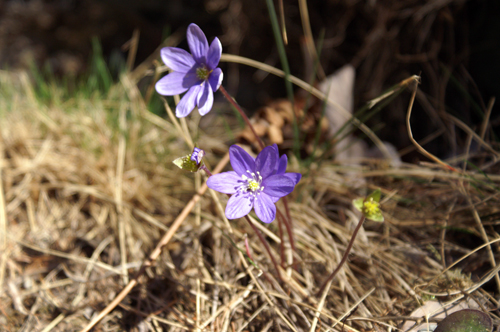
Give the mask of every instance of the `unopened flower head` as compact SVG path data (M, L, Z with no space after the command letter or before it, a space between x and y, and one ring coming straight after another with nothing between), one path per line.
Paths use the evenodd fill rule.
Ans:
M193 161L198 165L200 164L202 160L205 155L205 151L199 148L195 147L194 148L190 158Z
M231 195L227 204L225 212L227 219L234 219L240 218L246 215L254 208L257 215L263 222L268 223L272 222L275 218L276 214L276 207L274 203L282 197L291 193L302 176L298 173L285 173L286 165L286 156L283 160L284 164L280 158L276 146L265 147L255 159L251 156L239 146L234 145L229 148L231 164L234 171L217 174L210 177L207 182L208 187L214 190Z
M210 46L204 33L195 23L189 25L187 32L187 39L191 54L182 49L174 47L166 47L161 50L161 57L165 64L173 71L158 81L155 86L158 93L169 96L176 95L186 92L179 103L176 108L176 116L180 118L189 115L193 109L197 106L200 114L205 115L210 111L213 105L213 93L220 88L223 77L222 70L217 67L219 63L222 51L222 46L218 38L214 38Z

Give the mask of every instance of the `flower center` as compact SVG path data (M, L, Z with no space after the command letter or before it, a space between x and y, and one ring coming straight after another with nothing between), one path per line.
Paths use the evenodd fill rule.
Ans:
M242 180L238 181L240 184L237 190L238 193L251 196L256 199L258 195L262 192L265 187L261 185L263 179L259 172L251 172L247 170L248 175L242 175L241 178Z
M259 183L257 181L253 180L252 180L250 181L249 181L248 185L248 189L254 192L259 188Z
M370 197L370 199L363 204L364 212L365 213L369 215L371 215L376 214L380 212L379 203L374 201L372 197Z
M196 73L197 77L201 80L207 80L210 75L210 74L212 71L213 70L209 70L204 64L202 67L196 69Z

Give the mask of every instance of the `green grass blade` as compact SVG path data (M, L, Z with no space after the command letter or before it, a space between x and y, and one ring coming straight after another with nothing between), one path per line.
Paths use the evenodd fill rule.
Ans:
M273 1L271 0L266 0L267 5L274 35L278 51L285 76L285 84L287 92L288 97L292 105L292 111L294 108L293 89L291 80L290 79L290 69L287 58L284 44L280 30L280 26L274 6ZM294 136L293 147L293 151L296 157L300 160L299 131L296 116L294 110L293 113L293 126Z

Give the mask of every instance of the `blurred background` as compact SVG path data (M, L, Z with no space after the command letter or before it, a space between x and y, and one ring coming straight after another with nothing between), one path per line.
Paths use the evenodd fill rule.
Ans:
M292 74L308 82L314 75L316 84L347 63L355 66L354 110L358 109L390 87L411 75L421 75L420 92L413 110L412 124L417 141L435 133L441 134L426 146L429 151L443 158L458 154L465 145L466 135L445 119L444 113L452 114L476 130L481 125L489 99L500 95L500 64L500 0L400 0L319 0L307 2L311 28L320 56L320 67L313 72L313 60L308 54L299 1L283 0L283 6L288 42L286 49ZM136 1L4 0L0 4L0 65L2 69L23 70L68 82L84 77L90 71L96 54L103 57L112 78L117 80L120 72L124 70L127 56L127 43L136 29L141 33L135 64L139 64L152 54L167 36L177 32L181 35L179 47L188 48L183 35L189 23L194 22L202 28L210 41L216 36L220 37L225 53L236 54L281 68L265 1L245 0L192 0ZM250 114L271 101L286 97L285 85L282 79L241 65L222 63L225 74L224 85ZM410 145L406 131L405 116L410 94L405 92L387 105L366 123L372 128L377 125L377 136L401 149ZM500 134L500 111L494 106L486 139L499 143L495 135ZM424 158L416 153L409 153L402 158L413 163Z

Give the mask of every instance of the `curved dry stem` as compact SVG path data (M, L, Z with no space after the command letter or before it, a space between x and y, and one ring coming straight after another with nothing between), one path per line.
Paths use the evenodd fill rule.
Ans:
M423 148L413 137L410 121L411 113L413 106L418 87L418 81L414 81L414 89L409 103L407 112L406 119L407 130L409 138L419 151L430 159L434 161L445 168L458 173L458 170L447 164Z

